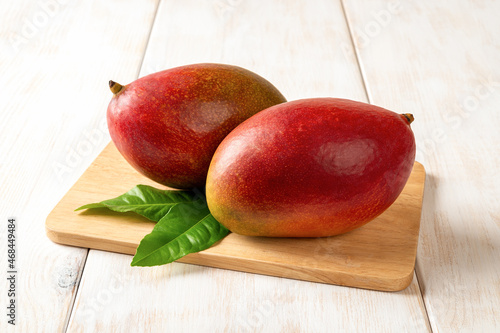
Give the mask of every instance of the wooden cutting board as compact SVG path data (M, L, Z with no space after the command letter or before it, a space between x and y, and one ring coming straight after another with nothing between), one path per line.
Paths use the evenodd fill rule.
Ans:
M425 174L423 166L416 162L409 180L397 201L383 214L363 227L343 235L331 237L310 239L249 237L231 234L207 250L187 255L177 261L187 263L288 278L386 291L395 291L404 289L411 283L416 257ZM57 243L134 255L141 239L152 230L154 223L133 213L115 213L105 209L92 209L77 213L73 210L82 205L112 198L124 193L139 183L164 188L136 172L123 158L111 142L103 151L47 217L46 230L48 237Z

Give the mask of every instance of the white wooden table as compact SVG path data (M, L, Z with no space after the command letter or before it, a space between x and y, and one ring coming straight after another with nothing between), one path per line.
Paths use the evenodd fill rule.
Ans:
M0 50L0 212L0 332L439 332L500 332L500 147L500 1L369 1L353 0L277 1L222 0L146 1L0 0ZM289 100L322 96L342 97L376 104L398 112L413 113L416 119L412 126L418 143L417 159L427 170L418 254L413 284L398 293L379 292L256 275L177 263L154 268L130 268L130 256L53 244L45 235L44 224L47 215L109 141L104 115L111 96L106 83L111 79L124 83L159 70L196 62L218 62L238 65L256 72L273 82ZM17 245L16 326L7 324L7 219L16 218Z

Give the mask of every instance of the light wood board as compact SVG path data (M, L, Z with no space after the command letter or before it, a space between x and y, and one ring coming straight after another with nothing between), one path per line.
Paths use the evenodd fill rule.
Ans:
M0 280L0 305L7 307L9 286L5 274L7 267L7 217L17 218L16 259L18 271L16 282L16 326L9 324L4 313L0 322L0 332L65 332L71 314L88 253L86 249L62 246L53 243L45 235L44 221L52 209L109 141L105 119L105 109L111 97L107 84L110 78L121 81L134 80L138 74L159 0L105 1L42 1L21 0L13 2L0 0L1 23L0 28L0 101L0 211L0 252L3 259L2 270L4 274Z
M397 201L382 215L358 230L339 236L323 238L279 238L249 237L231 234L212 247L202 252L190 254L178 261L182 262L289 278L379 290L394 291L404 289L411 283L416 255L425 172L422 165L416 162L409 181ZM73 210L82 205L115 197L127 191L137 184L147 184L162 188L136 172L121 156L111 142L49 215L46 222L47 236L55 242L64 244L129 254L134 254L141 239L152 230L154 223L133 213L115 213L105 209L94 209L78 213Z
M176 332L333 332L400 332L431 332L417 279L415 275L410 286L397 294L253 274L181 263L142 269L129 266L131 256L90 249L79 286L67 332L121 331ZM321 0L313 2L283 0L271 1L208 1L186 0L181 2L161 1L156 16L139 76L174 66L200 62L220 62L241 66L256 72L271 81L289 99L326 96L339 97L368 102L353 46L340 1ZM97 154L84 160L87 167ZM98 298L107 294L113 293L111 298Z
M417 142L417 160L425 164L427 173L416 272L433 332L500 332L500 179L498 172L500 161L500 115L498 111L500 103L500 22L497 15L500 11L500 2L487 2L464 0L452 2L442 0L427 2L344 0L348 22L353 32L354 42L370 97L370 102L394 110L405 110L416 116L412 126Z

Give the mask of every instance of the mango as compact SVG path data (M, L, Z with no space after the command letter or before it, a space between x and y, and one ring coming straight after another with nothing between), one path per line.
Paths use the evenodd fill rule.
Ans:
M286 101L285 97L266 79L246 69L232 65L207 63L189 65L173 68L145 76L127 85L123 86L110 80L110 89L114 93L107 110L108 127L112 140L123 157L140 173L161 184L177 189L203 188L211 159L218 145L229 132L243 121L260 111L269 107Z
M373 105L344 99L328 98L313 98L284 103L263 110L242 123L223 139L213 156L207 175L206 193L209 209L217 220L231 231L242 235L276 237L320 237L337 235L359 228L381 214L397 199L408 179L414 163L416 148L414 136L410 126L414 116L410 114L399 114Z

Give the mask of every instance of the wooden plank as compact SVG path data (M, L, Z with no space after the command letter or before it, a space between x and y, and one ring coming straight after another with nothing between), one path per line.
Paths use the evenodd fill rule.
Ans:
M191 254L178 261L183 262L310 281L344 285L377 290L393 291L405 289L412 280L417 248L425 172L421 164L416 162L411 176L401 195L388 210L364 227L349 233L330 238L311 238L307 239L246 237L231 233L216 245L202 252ZM54 241L63 244L123 253L133 255L142 238L152 230L154 223L134 214L116 214L105 209L89 210L77 214L74 209L87 203L99 201L119 196L138 184L144 184L161 187L141 175L130 166L111 142L48 216L46 223L47 236Z
M321 0L310 6L298 1L247 2L240 0L222 0L208 1L202 4L194 0L187 0L182 6L170 1L163 1L140 76L164 69L192 63L207 62L227 63L243 67L255 72L269 80L290 100L312 97L340 97L362 101L366 100L362 80L354 57L346 56L353 53L350 37L347 30L340 3L331 3Z
M500 39L498 35L500 24L497 15L500 11L500 3L462 0L453 2L441 1L396 3L397 12L390 12L394 5L381 1L357 1L345 0L345 7L372 102L388 108L413 113L416 119L412 125L417 141L417 159L425 165L428 175L424 197L421 235L417 259L417 273L433 330L437 332L492 332L500 330L500 237L498 201L500 194L500 179L497 174L500 157L499 106L500 102Z
M419 289L415 281L404 291L392 293L373 291L252 274L179 263L151 268L137 268L129 266L131 256L94 250L89 253L88 263L85 269L77 298L69 332L126 332L130 331L147 332L330 332L385 332L389 331L424 332L429 330L421 314L423 304L418 297Z
M49 212L110 139L102 129L106 106L111 96L106 84L110 77L132 78L137 75L156 9L156 1L89 1L85 2L65 1L2 1L0 5L2 14L0 29L0 126L1 140L0 203L1 209L0 238L1 268L4 275L7 268L6 226L8 217L15 217L17 221L17 315L16 326L9 325L4 311L0 323L0 332L63 332L69 318L81 272L88 250L54 244L45 236L44 221ZM0 302L4 310L7 304L7 281L3 274L0 283Z
M129 268L130 256L91 251L69 328L70 331L99 330L174 331L333 331L428 331L428 325L416 280L405 290L395 295L386 293L269 277L176 263L156 268ZM184 64L199 62L223 62L241 66L257 72L275 84L289 100L306 97L325 96L342 97L365 101L365 95L340 2L318 1L313 5L298 1L265 1L202 1L162 2L155 23L141 75ZM119 277L123 278L123 291L116 291L103 281Z

